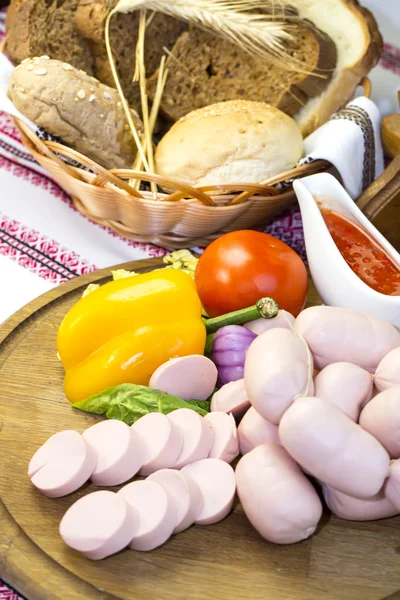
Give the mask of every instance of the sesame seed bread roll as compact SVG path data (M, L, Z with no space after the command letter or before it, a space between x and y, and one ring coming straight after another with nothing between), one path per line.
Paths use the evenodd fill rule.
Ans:
M31 121L51 134L60 137L66 145L76 150L107 168L131 168L136 155L136 146L128 127L123 109L116 90L102 84L92 77L66 63L44 57L26 60L14 70L10 82L8 94L15 107ZM142 132L142 124L136 112L132 110L133 120L138 131Z

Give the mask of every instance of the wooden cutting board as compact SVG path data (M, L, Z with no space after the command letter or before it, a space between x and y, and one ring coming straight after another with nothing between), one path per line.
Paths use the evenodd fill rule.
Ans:
M27 473L28 462L35 451L49 436L61 430L71 428L80 432L97 421L98 417L73 410L63 395L63 370L56 356L56 333L62 318L90 282L105 282L110 270L103 270L66 283L36 300L13 316L0 330L0 515L0 574L30 600L104 600L113 598L143 600L312 600L379 600L400 590L400 517L372 523L346 522L325 514L314 537L302 543L290 546L278 546L265 542L249 524L239 505L235 506L233 513L221 523L210 527L195 527L174 537L164 546L150 553L140 553L128 550L100 562L90 562L66 547L58 535L58 525L66 509L78 498L94 488L89 485L69 497L56 500L47 499L31 486ZM159 259L129 263L124 267L142 272L160 265ZM308 304L318 303L316 291L311 289Z

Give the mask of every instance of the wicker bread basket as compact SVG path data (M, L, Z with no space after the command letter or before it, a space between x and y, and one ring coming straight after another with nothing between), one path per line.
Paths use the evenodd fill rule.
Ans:
M304 176L328 169L329 165L326 161L317 161L296 168L273 178L263 185L247 184L228 184L219 186L217 191L204 188L195 188L154 175L130 170L118 170L108 171L90 159L67 147L55 142L42 142L21 120L13 119L24 144L38 162L71 197L77 209L91 219L113 229L119 234L137 241L153 243L170 248L184 248L189 246L204 245L227 232L240 229L260 228L266 224L279 212L293 202L294 196L292 188L280 193L274 185L290 178ZM161 187L176 190L173 194L158 193L156 201L151 192L137 191L126 182L130 179L139 179L143 182L156 181ZM60 155L78 162L91 169L92 173L66 164L61 160Z
M331 169L330 162L319 160L291 169L257 185L252 183L221 184L218 188L202 187L196 188L175 180L171 180L142 171L124 170L119 169L108 171L91 159L64 145L51 141L43 141L21 120L13 118L14 123L20 134L23 143L36 160L71 197L77 209L85 216L98 223L114 230L118 234L139 242L152 243L168 248L175 249L206 245L218 237L228 232L243 229L261 229L272 220L274 216L292 203L295 196L291 184L280 187L279 183ZM159 189L174 190L173 194L158 192L155 200L153 192L134 189L127 181L139 180L143 183L156 182ZM369 79L362 81L365 95L369 96L370 90ZM64 162L63 158L83 165L86 169L74 167ZM4 53L6 43L2 43Z

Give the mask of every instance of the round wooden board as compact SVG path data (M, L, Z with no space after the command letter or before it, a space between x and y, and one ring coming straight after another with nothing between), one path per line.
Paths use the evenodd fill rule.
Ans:
M66 509L79 497L91 490L90 485L69 497L57 500L48 499L34 489L27 475L28 462L35 450L52 434L63 429L72 428L81 432L99 418L73 410L63 395L63 370L56 356L56 332L63 317L89 282L104 282L111 272L107 269L73 280L39 298L13 316L0 330L0 496L0 574L30 600L86 600L119 598L126 600L203 600L207 599L256 600L326 599L377 600L388 596L400 589L399 518L370 523L345 522L325 514L315 536L305 542L290 546L279 546L267 543L252 528L238 505L227 519L213 527L195 527L173 538L164 546L150 553L126 551L98 563L86 560L65 546L58 533L59 522ZM159 265L159 259L124 265L130 269L145 271ZM318 302L316 292L311 290L309 304Z

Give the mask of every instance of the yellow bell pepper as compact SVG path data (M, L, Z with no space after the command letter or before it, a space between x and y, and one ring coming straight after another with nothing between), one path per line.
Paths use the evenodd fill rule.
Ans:
M147 385L153 372L171 358L193 354L204 354L206 329L201 317L202 308L192 277L178 270L166 269L109 282L78 301L67 314L60 326L57 341L57 349L66 372L64 385L67 398L73 403L80 401L109 387L123 383Z

